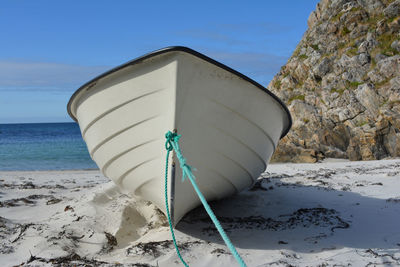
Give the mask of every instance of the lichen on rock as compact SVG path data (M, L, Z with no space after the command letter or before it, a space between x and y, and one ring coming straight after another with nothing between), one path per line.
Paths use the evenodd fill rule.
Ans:
M321 0L309 17L307 30L291 57L267 87L285 102L292 114L294 123L292 129L286 137L281 140L272 161L314 162L325 157L347 158L351 160L369 160L400 156L400 0Z

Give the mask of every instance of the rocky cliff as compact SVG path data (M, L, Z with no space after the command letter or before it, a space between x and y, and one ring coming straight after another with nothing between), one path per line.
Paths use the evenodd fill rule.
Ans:
M308 29L291 57L267 87L282 99L287 105L292 114L294 123L291 131L280 143L272 161L314 162L325 157L346 158L353 160L369 160L400 156L400 0L322 0L308 18Z

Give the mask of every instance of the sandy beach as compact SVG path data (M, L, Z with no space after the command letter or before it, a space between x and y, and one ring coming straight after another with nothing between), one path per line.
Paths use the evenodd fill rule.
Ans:
M212 203L212 207L248 266L396 266L400 264L400 159L378 161L354 162L332 160L314 164L271 164L254 187L230 198ZM3 266L180 266L176 255L165 218L152 203L136 200L121 192L97 170L78 171L0 172L0 261ZM234 259L230 254L201 206L186 215L176 228L177 239L184 258L192 266L236 266Z

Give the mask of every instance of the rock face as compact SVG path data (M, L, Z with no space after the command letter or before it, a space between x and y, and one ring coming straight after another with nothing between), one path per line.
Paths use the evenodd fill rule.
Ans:
M308 19L308 28L289 61L271 81L268 88L282 99L287 105L293 116L293 126L291 131L280 143L272 161L314 162L325 157L346 158L353 160L369 160L400 156L400 0L321 0Z

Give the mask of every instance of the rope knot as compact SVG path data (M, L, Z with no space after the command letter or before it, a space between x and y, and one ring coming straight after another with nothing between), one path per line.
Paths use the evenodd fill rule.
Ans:
M166 140L167 138L165 145L166 150L168 151L172 151L173 149L172 142L174 142L176 137L177 137L177 134L175 133L171 133L173 132L169 131L165 134Z
M165 147L168 152L169 152L175 149L176 151L176 156L180 163L180 164L182 171L182 180L183 182L187 176L188 178L188 175L189 171L192 175L192 170L196 170L190 166L186 163L186 160L183 156L178 143L181 136L176 133L174 133L170 131L169 131L165 134L166 140ZM193 178L195 178L194 175Z

